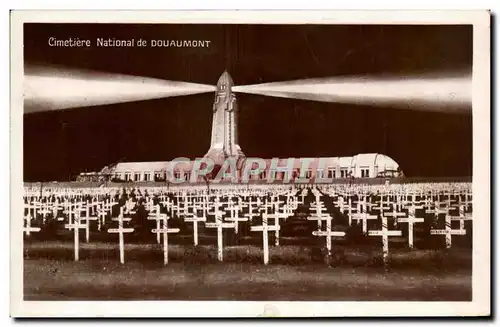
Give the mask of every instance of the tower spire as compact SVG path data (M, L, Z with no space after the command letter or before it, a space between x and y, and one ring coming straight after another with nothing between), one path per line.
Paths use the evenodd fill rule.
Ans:
M218 80L213 107L213 115L211 141L210 148L206 156L211 158L216 163L222 163L227 157L243 157L244 155L238 143L237 122L237 104L236 97L232 90L234 83L230 75L226 69L221 75Z

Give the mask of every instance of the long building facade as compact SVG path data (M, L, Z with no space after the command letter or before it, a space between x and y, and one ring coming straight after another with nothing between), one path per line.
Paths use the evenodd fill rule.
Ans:
M372 153L370 154L360 154L350 157L295 158L277 159L264 159L265 167L255 174L248 174L248 180L253 181L279 180L286 181L296 181L300 179L318 180L323 179L351 178L397 177L402 174L397 163L389 157L381 154ZM107 169L104 174L117 181L135 182L152 181L172 181L176 179L183 179L187 182L202 182L206 180L202 175L195 180L191 179L195 168L195 161L182 161L148 162L123 162ZM220 172L220 181L231 181L234 176L231 172ZM243 170L238 170L237 175L238 180L243 179ZM244 157L243 166L248 161Z
M302 182L325 181L340 178L361 178L394 177L402 176L402 172L397 162L385 155L376 153L360 154L349 157L293 158L277 158L269 159L247 158L239 145L238 138L237 117L238 111L236 96L232 91L233 80L226 70L218 80L213 107L212 133L210 147L204 157L193 160L182 159L173 161L151 162L120 162L110 167L106 167L100 172L96 174L80 174L78 180L87 180L97 175L101 178L122 182L141 182L164 181L194 183L207 182L207 179L219 182L264 181ZM201 167L200 162L209 162L213 165L210 174L199 173Z

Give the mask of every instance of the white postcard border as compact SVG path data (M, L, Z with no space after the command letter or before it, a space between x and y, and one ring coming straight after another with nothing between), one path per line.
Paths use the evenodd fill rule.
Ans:
M252 317L268 315L283 317L310 316L473 316L490 314L490 164L490 13L485 11L280 11L74 11L11 11L11 167L11 235L11 316L16 317ZM19 215L22 209L23 180L22 176L23 114L23 47L23 22L36 22L169 23L212 23L325 24L473 24L473 194L475 222L473 236L473 302L343 302L339 301L323 302L305 302L179 301L22 301L23 286L22 219Z

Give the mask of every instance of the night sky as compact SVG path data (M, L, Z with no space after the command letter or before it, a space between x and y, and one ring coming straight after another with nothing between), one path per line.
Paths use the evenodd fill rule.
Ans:
M215 85L224 68L229 71L236 85L243 85L308 78L360 75L381 76L472 72L472 26L294 25L206 25L100 24L24 24L24 64L51 65ZM472 114L447 114L438 112L318 102L238 93L239 117L239 142L245 155L266 158L279 157L346 156L371 152L385 153L398 162L407 176L470 176L472 172ZM209 148L214 93L29 114L24 114L24 181L69 180L81 171L95 171L118 161L162 161L180 157L194 158L203 156ZM47 39L52 36L62 39L70 37L88 38L95 42L96 37L160 39L211 39L210 48L54 48L48 46Z

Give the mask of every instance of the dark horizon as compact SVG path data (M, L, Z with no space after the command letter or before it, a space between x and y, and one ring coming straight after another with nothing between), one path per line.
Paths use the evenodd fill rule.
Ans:
M132 24L25 24L24 58L27 65L34 63L215 85L220 74L227 68L236 85L243 85L308 78L349 75L369 76L427 74L468 71L472 68L472 26L308 25L172 25ZM345 156L373 152L386 154L397 161L408 177L444 177L472 175L472 114L450 114L439 112L308 101L237 93L239 109L239 143L247 157L285 157ZM202 157L209 148L214 93L201 94L160 99L28 114L24 114L24 181L67 180L84 171L98 171L106 165L119 161L164 161L179 157ZM142 38L210 39L212 45L209 49L135 48L51 48L46 45L47 36L91 38L97 37Z

